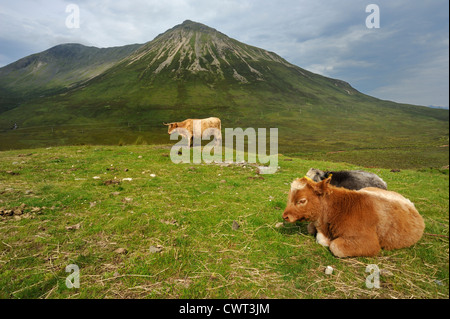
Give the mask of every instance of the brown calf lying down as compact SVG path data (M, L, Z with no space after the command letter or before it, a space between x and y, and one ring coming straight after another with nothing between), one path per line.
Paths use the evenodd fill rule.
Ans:
M317 183L306 177L292 181L287 206L282 217L287 221L292 222L310 220L317 230L316 241L326 247L337 257L374 256L378 254L381 248L389 250L407 247L413 245L421 238L425 226L422 218L411 202L398 193L377 188L368 187L357 191L331 186L329 178Z

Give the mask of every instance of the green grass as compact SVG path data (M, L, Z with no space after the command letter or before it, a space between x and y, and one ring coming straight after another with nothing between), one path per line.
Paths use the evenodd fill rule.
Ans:
M397 174L381 168L364 168L379 175L388 183L389 189L399 192L413 201L425 220L427 233L416 245L405 249L381 252L378 257L338 259L307 234L305 222L276 228L285 206L290 182L295 178L304 175L310 167L325 169L357 169L357 165L279 156L280 171L257 180L253 165L227 167L216 165L173 164L168 156L171 149L167 146L80 146L0 152L0 207L13 208L25 203L27 214L20 217L0 217L0 298L449 298L448 210L449 198L449 169L400 170ZM366 267L373 263L383 270L380 289L369 289L365 287ZM76 263L80 269L80 289L67 289L65 266ZM105 180L132 178L119 184L104 185ZM333 275L325 275L324 270L329 265L334 267ZM162 246L162 252L151 253L152 247ZM126 255L113 252L119 248L126 248ZM40 213L31 213L32 206L42 208ZM79 223L80 229L65 229ZM240 226L236 231L232 226L235 220Z

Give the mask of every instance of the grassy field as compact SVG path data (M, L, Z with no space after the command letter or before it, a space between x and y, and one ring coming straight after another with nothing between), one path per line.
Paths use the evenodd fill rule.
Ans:
M431 123L425 127L417 129L411 124L407 130L394 133L395 121L387 121L386 127L381 129L376 133L369 131L351 131L342 129L334 131L332 127L312 121L305 120L305 125L301 129L287 126L280 126L276 122L260 124L254 123L250 124L223 122L222 134L225 135L225 125L232 128L265 127L268 132L270 127L279 127L279 152L285 155L307 159L334 162L344 162L367 167L377 167L394 169L441 168L449 164L449 155L448 122ZM166 144L171 142L166 127L157 118L152 120L151 124L137 124L137 122L122 123L84 124L44 126L40 126L0 132L0 151L5 150L36 148L45 148L49 146L88 145L96 145L100 144L113 146ZM283 123L283 118L278 120Z
M429 169L392 171L379 168L364 168L381 176L388 184L389 189L400 193L412 200L426 222L425 236L415 245L405 249L381 252L378 257L336 259L328 249L317 244L314 237L307 234L306 223L280 225L290 183L294 178L303 176L309 168L332 169L350 169L361 168L354 165L279 156L279 171L272 175L257 175L255 165L173 164L169 157L170 145L152 146L138 145L134 146L71 146L0 152L0 207L4 211L15 210L12 216L0 216L0 298L449 298L449 169ZM366 266L375 263L381 270L381 288L366 288ZM67 288L65 267L72 263L80 268L80 288ZM334 270L330 276L324 273L326 266L332 266Z

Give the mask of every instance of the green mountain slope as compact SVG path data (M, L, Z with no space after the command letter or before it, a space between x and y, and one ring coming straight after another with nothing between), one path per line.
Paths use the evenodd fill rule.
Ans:
M326 78L316 75L291 64L273 53L238 42L211 28L187 20L148 43L118 64L91 81L86 87L86 94L96 95L100 99L106 100L120 90L120 95L136 106L146 107L150 105L163 107L169 120L184 110L187 116L192 112L209 112L210 108L220 113L224 109L231 109L230 120L236 118L237 112L248 121L250 109L266 110L272 108L279 109L280 101L293 103L297 105L317 102L326 95L337 96L360 95L345 82Z
M21 102L34 97L52 94L61 90L98 75L122 59L141 46L138 44L112 48L102 48L88 47L78 44L62 44L40 53L34 54L27 57L23 58L0 69L0 92L2 92L0 99L0 112L14 108Z
M207 26L190 21L185 21L138 48L94 77L86 76L75 85L55 94L23 102L20 106L0 114L0 127L6 128L18 122L19 130L4 132L0 140L0 149L42 146L50 144L88 144L169 143L166 127L160 123L182 120L186 118L216 116L221 117L223 128L230 127L279 128L279 152L319 156L344 151L365 150L367 155L359 164L386 165L390 158L375 158L372 150L384 150L383 157L406 157L406 162L420 166L442 166L448 164L448 149L438 147L448 143L448 111L384 101L360 93L344 81L323 77L291 64L274 53L241 43ZM408 157L410 150L419 155L419 159Z

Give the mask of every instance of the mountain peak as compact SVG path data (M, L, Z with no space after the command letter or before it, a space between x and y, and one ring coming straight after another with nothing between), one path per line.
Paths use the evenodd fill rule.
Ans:
M187 28L195 30L204 31L217 31L217 30L210 27L201 23L190 20L186 20L180 25L179 25L180 27Z
M215 33L219 32L217 30L206 25L201 23L190 20L185 20L183 23L179 24L168 30L164 33L159 36L176 31L183 30L189 32L189 31L198 32L211 33Z
M181 26L205 26L205 25L188 19L182 22Z
M203 24L186 19L183 23L177 25L156 37L153 41L149 42L128 58L128 65L141 61L145 66L145 70L142 75L152 78L163 73L173 79L178 79L195 74L202 73L204 78L216 79L229 81L244 84L257 81L266 81L264 74L267 68L265 62L273 62L281 64L290 68L295 68L276 54L262 49L247 45L229 37L213 28Z

